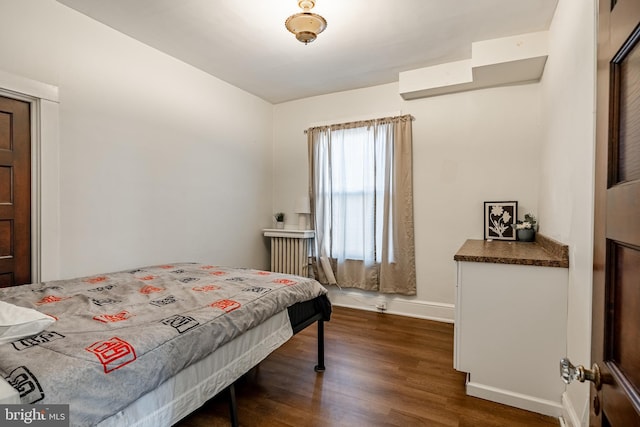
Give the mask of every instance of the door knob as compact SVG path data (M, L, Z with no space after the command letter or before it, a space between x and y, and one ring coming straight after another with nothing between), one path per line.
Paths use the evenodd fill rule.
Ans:
M600 390L602 385L601 380L601 376L599 367L595 362L591 369L587 369L580 365L576 367L572 364L568 358L562 358L560 361L560 374L563 380L566 384L570 384L574 379L584 383L585 380L593 382L596 390Z

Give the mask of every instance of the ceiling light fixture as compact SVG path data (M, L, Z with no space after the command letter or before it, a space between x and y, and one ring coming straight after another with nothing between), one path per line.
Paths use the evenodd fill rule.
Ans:
M292 15L285 21L285 25L288 30L295 35L297 40L304 43L305 45L314 41L321 32L326 28L327 24L326 20L322 16L309 12L315 5L315 0L299 0L298 5L303 11L303 12Z

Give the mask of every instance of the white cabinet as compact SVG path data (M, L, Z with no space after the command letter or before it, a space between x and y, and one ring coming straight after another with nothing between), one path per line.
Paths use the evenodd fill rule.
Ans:
M457 282L454 369L468 373L466 394L553 416L561 415L561 397L566 387L559 377L559 361L566 353L568 268L486 262L457 261Z

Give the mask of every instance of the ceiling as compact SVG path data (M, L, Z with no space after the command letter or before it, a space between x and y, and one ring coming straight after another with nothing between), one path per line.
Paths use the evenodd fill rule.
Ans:
M259 0L255 1L217 0L59 0L57 1L136 39L274 104L317 95L389 83L397 81L399 72L470 58L472 42L548 30L558 0L317 0L313 12L322 15L328 22L327 29L312 43L304 45L285 29L284 22L288 16L300 11L296 0Z

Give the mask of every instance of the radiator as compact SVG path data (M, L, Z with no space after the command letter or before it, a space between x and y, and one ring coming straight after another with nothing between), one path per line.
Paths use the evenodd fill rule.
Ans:
M276 272L299 275L309 277L308 264L310 239L306 238L271 237L271 271Z

